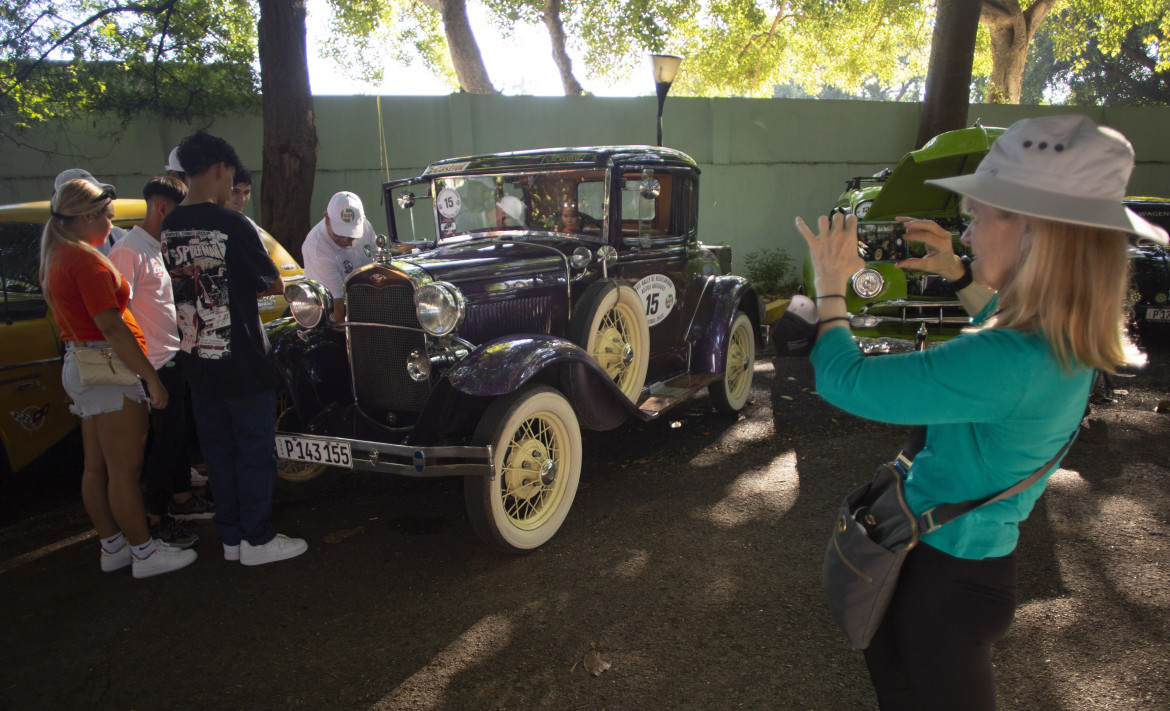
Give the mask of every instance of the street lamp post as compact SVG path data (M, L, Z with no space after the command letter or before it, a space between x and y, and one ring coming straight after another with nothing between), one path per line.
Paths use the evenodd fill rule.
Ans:
M662 117L664 102L683 58L678 56L658 54L651 54L652 65L656 86L658 102L657 107L657 146L662 147Z

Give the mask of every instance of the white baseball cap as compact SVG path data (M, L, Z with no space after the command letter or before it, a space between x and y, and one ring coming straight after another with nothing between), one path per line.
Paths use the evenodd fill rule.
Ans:
M1121 204L1134 163L1134 150L1123 135L1114 129L1097 125L1087 117L1079 115L1060 115L1018 121L1008 128L995 142L974 173L962 176L926 181L927 185L938 186L1005 211L1061 222L1122 231L1165 245L1170 241L1165 230L1152 224Z
M525 225L525 204L517 197L509 195L504 195L497 203L497 207L501 209L505 214L520 225Z
M91 174L87 171L77 168L73 168L62 171L58 174L54 181L54 192L60 188L62 184L71 180L81 179L89 181L104 191L116 192L114 186L110 184L100 182Z
M328 204L326 212L329 219L331 229L338 237L355 238L361 235L365 219L362 201L356 194L346 191L342 191L333 195Z
M178 148L177 146L170 151L167 162L163 169L169 172L175 172L184 173L188 172L182 167L178 157Z

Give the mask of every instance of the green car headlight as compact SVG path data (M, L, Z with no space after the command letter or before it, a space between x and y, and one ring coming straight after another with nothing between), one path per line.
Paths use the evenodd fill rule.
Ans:
M880 272L872 268L865 268L856 272L852 278L852 286L854 291L863 299L870 299L875 297L882 292L885 286L885 281Z
M455 331L466 316L466 299L456 286L445 282L434 282L417 289L414 298L418 320L422 328L429 334L435 336L446 336Z
M327 288L309 278L286 285L284 295L294 319L302 328L311 329L326 323L333 311L333 300Z

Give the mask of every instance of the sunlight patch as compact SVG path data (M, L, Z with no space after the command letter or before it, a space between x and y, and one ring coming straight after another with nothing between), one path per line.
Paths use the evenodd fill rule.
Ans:
M739 526L764 513L782 513L790 509L795 502L799 488L795 450L789 450L773 459L764 469L745 472L728 486L727 495L701 515L715 525L726 528Z
M482 619L453 641L428 664L410 677L371 707L371 711L390 711L396 709L434 709L442 706L443 692L453 677L476 665L483 663L502 650L511 640L513 624L509 618L501 615L491 615Z
M644 550L632 552L632 555L626 560L618 564L614 569L613 574L617 577L629 579L635 578L641 574L649 563L649 553Z
M1063 492L1076 493L1088 490L1089 486L1088 482L1078 472L1066 469L1059 469L1051 475L1048 481L1047 487Z

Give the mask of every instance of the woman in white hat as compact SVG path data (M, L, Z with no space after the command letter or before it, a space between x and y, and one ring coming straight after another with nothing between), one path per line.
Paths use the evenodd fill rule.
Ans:
M1128 286L1127 232L1166 244L1167 234L1123 207L1122 200L1134 162L1132 147L1121 134L1081 116L1054 116L1016 122L997 140L974 174L929 182L962 195L971 221L962 238L975 256L968 267L952 251L950 234L931 221L907 220L908 238L927 245L926 257L904 260L898 266L940 274L950 281L973 316L974 330L927 351L870 358L862 357L849 332L843 288L859 268L855 217L820 217L816 234L797 217L797 227L809 245L815 270L820 335L811 356L820 394L831 403L856 415L890 423L927 425L925 444L906 477L906 501L917 515L935 506L989 497L1020 482L1058 455L1078 428L1096 372L1145 362L1126 337L1123 312ZM892 602L865 656L881 709L992 709L995 705L990 646L1007 631L1015 611L1017 531L1059 463L1058 457L1039 482L1015 496L984 506L923 536L904 563Z

